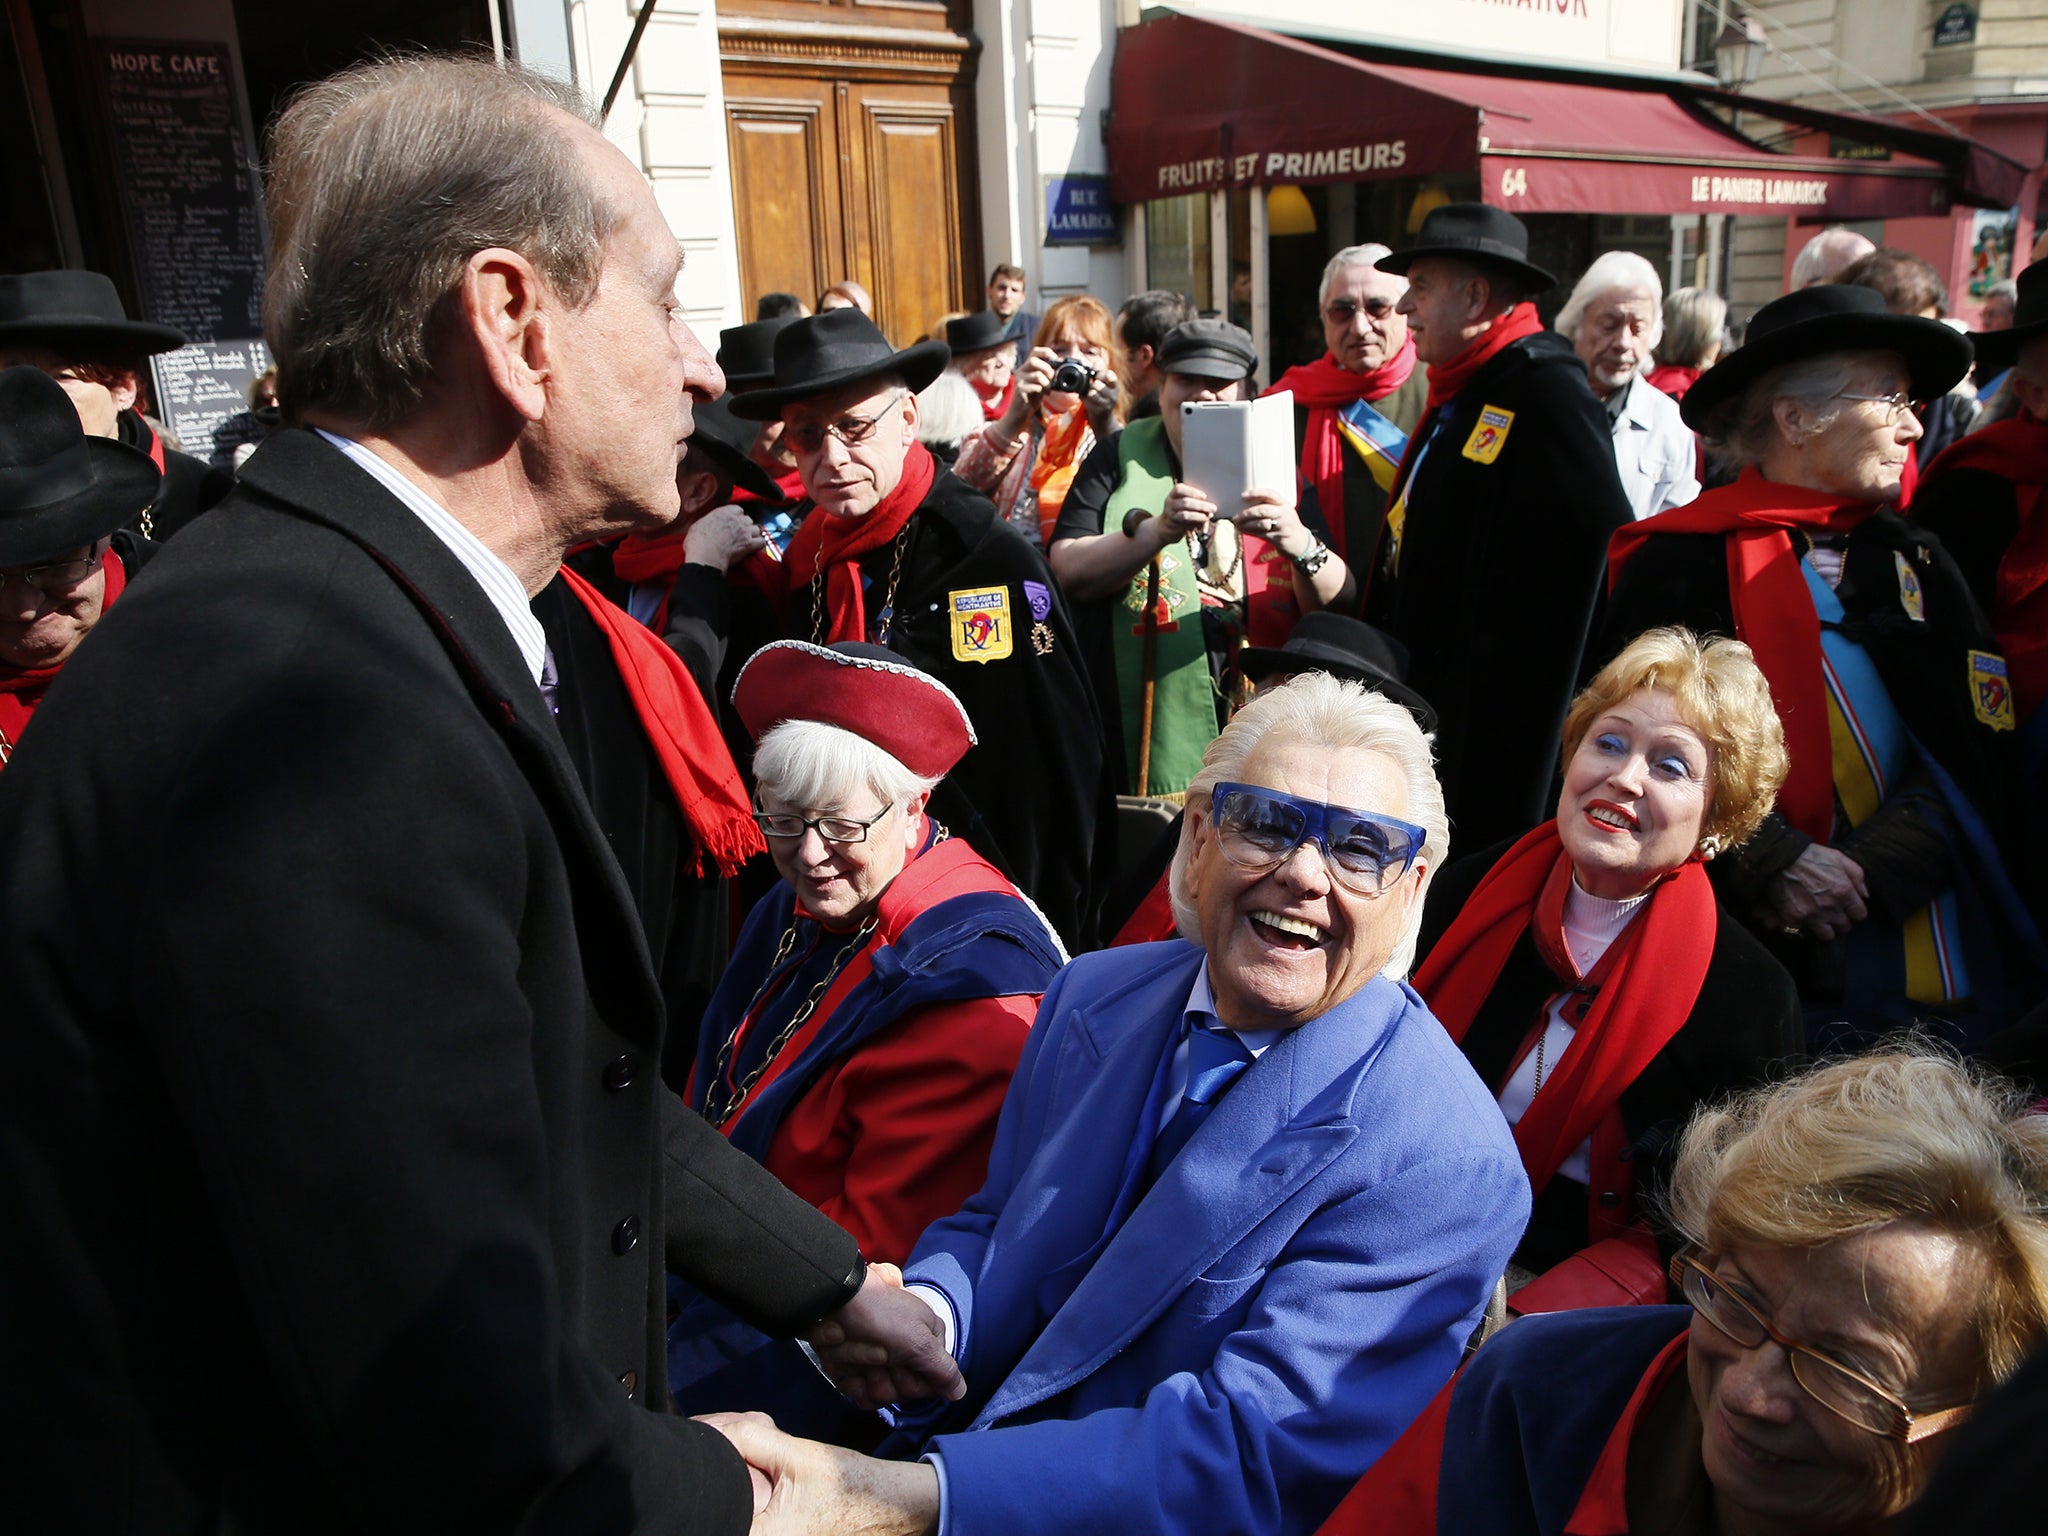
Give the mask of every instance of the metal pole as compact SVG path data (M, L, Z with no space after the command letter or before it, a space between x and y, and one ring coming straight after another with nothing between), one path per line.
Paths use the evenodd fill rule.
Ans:
M607 117L616 100L656 6L659 0L645 0L635 20L628 42L603 100L600 112L601 120Z

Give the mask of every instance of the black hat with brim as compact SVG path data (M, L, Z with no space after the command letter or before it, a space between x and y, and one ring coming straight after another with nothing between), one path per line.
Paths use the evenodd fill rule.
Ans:
M1334 612L1318 611L1303 615L1286 641L1279 647L1248 647L1239 653L1240 670L1255 683L1277 672L1324 672L1371 688L1407 708L1425 733L1436 731L1438 718L1431 704L1402 680L1409 662L1405 646L1376 627Z
M2021 272L2016 280L2017 294L2014 306L2014 325L2004 330L1970 333L1981 380L2016 363L2020 350L2031 340L2048 333L2048 262L2038 262Z
M1796 290L1760 308L1748 323L1743 346L1704 372L1679 402L1682 420L1696 431L1706 431L1719 407L1742 398L1752 384L1780 366L1834 352L1894 352L1904 358L1909 374L1908 393L1919 400L1943 395L1967 373L1972 363L1971 339L1937 320L1890 313L1876 289L1830 282Z
M794 316L785 317L756 321L725 329L720 332L716 360L726 379L728 388L734 391L761 387L774 383L773 345L776 335L794 321Z
M115 440L85 435L75 408L62 386L36 367L21 366L0 370L0 566L16 567L57 560L116 531L151 504L158 492L161 475L148 455Z
M944 328L944 338L952 358L957 358L1002 347L1014 347L1015 338L1011 333L1011 323L988 309L964 317L947 321Z
M740 421L733 415L729 396L693 407L693 428L687 444L712 458L729 476L735 485L766 501L781 501L786 497L782 489L768 473L751 459L750 451L759 428L753 423Z
M0 276L0 342L43 346L93 359L162 354L185 346L186 336L173 327L129 320L112 281L101 273L79 270L56 270Z
M898 352L869 318L851 307L793 320L774 339L774 385L739 396L732 401L733 414L745 420L764 421L778 416L785 405L828 394L886 374L898 374L912 393L924 388L946 368L951 355L944 341L924 341Z
M1484 203L1450 203L1439 207L1426 214L1415 246L1386 255L1375 264L1378 270L1405 276L1415 259L1430 257L1446 257L1513 270L1529 295L1555 287L1556 276L1528 260L1528 232L1520 218Z

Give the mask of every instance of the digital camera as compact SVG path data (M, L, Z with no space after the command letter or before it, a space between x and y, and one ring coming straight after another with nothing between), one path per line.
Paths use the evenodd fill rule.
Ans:
M1049 391L1085 396L1096 377L1096 371L1077 359L1068 358L1061 361L1055 371L1048 387Z

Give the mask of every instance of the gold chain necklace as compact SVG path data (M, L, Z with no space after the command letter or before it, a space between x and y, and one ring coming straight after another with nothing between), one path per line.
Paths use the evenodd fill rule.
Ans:
M894 605L899 582L904 551L911 525L907 522L894 541L891 567L883 606L879 614L878 643L887 645L894 617ZM821 548L810 584L813 598L812 644L826 645L823 602L825 586ZM860 580L857 565L853 580Z
M878 916L870 916L838 953L824 977L812 989L784 1027L770 1043L762 1060L736 1087L724 1094L722 1107L708 1097L706 1117L714 1127L722 1128L738 1113L748 1095L815 1010L821 998L848 961L863 947L878 925ZM714 1064L710 1092L719 1095L742 1030L780 968L793 950L798 932L796 917L782 936L767 974L721 1046Z

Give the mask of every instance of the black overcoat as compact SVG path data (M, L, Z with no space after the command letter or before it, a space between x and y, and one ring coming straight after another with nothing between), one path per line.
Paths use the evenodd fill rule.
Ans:
M1709 966L1688 1020L1620 1095L1618 1106L1632 1153L1637 1209L1653 1215L1679 1132L1696 1109L1798 1066L1806 1049L1803 1021L1794 980L1781 964L1726 911L1720 911ZM1561 989L1527 931L1521 936L1459 1046L1491 1093L1499 1095L1544 1004ZM1516 1256L1519 1265L1541 1273L1588 1244L1588 1188L1560 1176L1535 1193L1531 1222ZM1450 863L1431 883L1418 950L1418 965L1441 938L1479 883L1511 846L1503 844Z
M1550 815L1564 716L1571 699L1604 573L1608 539L1632 514L1617 473L1610 426L1569 343L1544 331L1511 343L1481 367L1443 408L1405 492L1406 514L1397 567L1389 571L1387 534L1372 565L1366 617L1400 638L1411 654L1407 684L1431 702L1441 719L1435 749L1455 846L1482 847L1524 832ZM1512 414L1496 456L1477 439L1487 410ZM1423 444L1411 440L1410 463Z
M1112 867L1113 792L1105 775L1103 731L1067 606L1041 552L1004 523L987 498L942 468L907 527L888 646L941 680L961 699L978 738L933 799L934 813L951 824L971 810L973 819L954 827L1030 896L1073 951L1093 942L1094 911L1103 894L1097 877ZM991 661L963 660L956 652L951 594L1003 587L1011 629L1009 655ZM871 630L884 605L897 555L891 544L860 557ZM788 614L793 636L814 639L812 588L797 581ZM1034 597L1046 614L1034 620Z
M680 1107L658 1078L662 1012L638 916L508 629L455 556L393 497L316 435L285 430L257 451L237 492L154 561L66 668L0 784L0 1227L0 1483L17 1529L83 1532L735 1532L749 1525L749 1486L736 1453L707 1429L664 1415L664 1260L781 1333L836 1307L860 1278L853 1242Z

